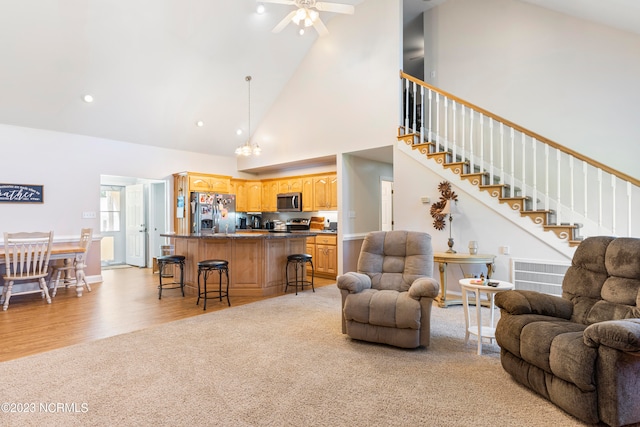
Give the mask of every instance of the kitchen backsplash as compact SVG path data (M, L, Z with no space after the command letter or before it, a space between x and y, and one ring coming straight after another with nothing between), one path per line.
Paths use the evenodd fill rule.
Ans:
M261 222L279 220L285 222L290 219L295 218L301 218L310 219L313 217L324 217L324 222L325 228L329 228L332 222L337 224L338 218L338 211L319 211L317 212L283 212L279 213L275 212L267 212L260 214ZM254 215L249 214L239 213L239 216L251 217Z

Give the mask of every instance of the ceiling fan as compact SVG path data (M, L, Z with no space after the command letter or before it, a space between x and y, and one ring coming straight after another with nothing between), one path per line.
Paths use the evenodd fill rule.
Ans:
M301 35L306 27L313 26L318 32L320 36L328 34L328 30L320 18L319 12L329 12L347 14L353 14L355 8L351 5L337 3L325 2L313 0L257 0L257 2L282 4L296 6L298 9L291 12L273 28L272 32L277 33L281 31L291 22L301 27Z

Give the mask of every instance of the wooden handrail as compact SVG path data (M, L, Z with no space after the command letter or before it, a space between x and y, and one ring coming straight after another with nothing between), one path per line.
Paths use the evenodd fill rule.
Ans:
M587 163L621 179L622 180L630 182L636 186L640 187L640 180L601 163L553 141L486 110L447 92L435 87L400 70L400 78L404 78L419 85L430 89L444 96L470 108L482 114L506 125L552 147Z

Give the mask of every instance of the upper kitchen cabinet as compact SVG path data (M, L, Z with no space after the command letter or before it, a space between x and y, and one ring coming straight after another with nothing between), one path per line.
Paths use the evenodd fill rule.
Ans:
M247 181L247 212L262 212L262 181Z
M337 210L337 174L330 174L322 176L315 176L313 179L313 211L330 210Z
M277 212L277 195L279 192L279 180L262 180L262 212Z
M302 210L306 212L314 211L314 194L313 190L314 182L313 184L314 178L313 176L304 176L301 178L302 192Z
M279 193L283 193L302 192L302 178L298 177L292 177L288 178L282 179L279 182Z
M229 194L236 194L236 212L244 212L248 211L248 184L246 180L240 179L231 179L230 182Z
M197 174L187 173L189 182L189 192L206 192L229 193L230 185L230 177L226 176L203 174Z

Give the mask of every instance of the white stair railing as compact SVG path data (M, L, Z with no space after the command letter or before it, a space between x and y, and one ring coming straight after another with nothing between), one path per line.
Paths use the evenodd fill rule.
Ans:
M527 210L550 210L548 225L572 225L579 228L577 235L582 238L594 235L640 236L640 221L633 222L632 213L640 210L640 181L539 135L402 72L400 74L404 109L401 113L400 132L406 134L416 134L415 143L432 142L431 152L450 152L450 162L461 160L468 162L468 173L481 171L486 172L485 184L499 183L505 185L503 197L526 197Z

